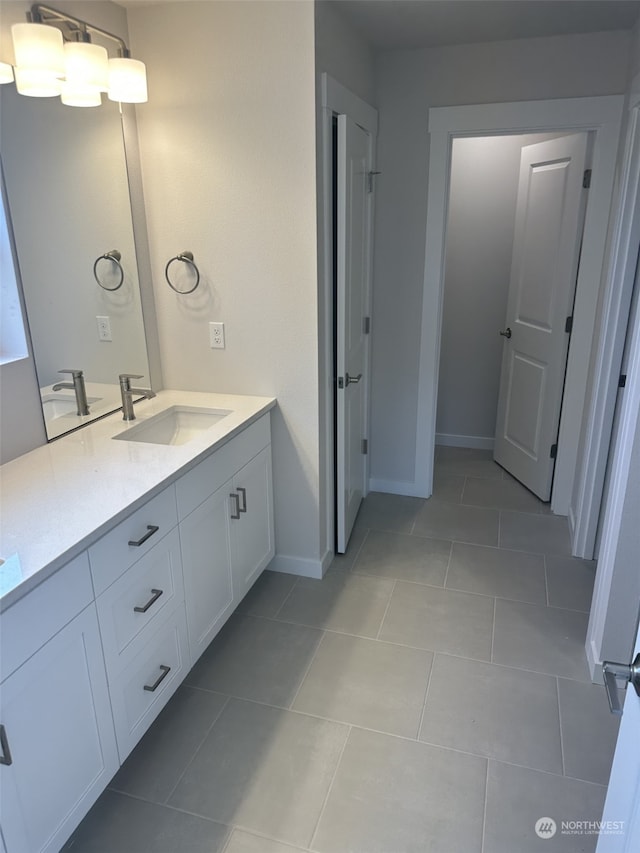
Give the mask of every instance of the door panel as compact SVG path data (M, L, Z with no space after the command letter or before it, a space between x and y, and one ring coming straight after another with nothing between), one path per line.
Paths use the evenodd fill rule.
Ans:
M336 373L339 378L336 405L336 458L337 550L344 553L363 496L366 492L366 458L361 450L367 429L366 394L367 339L364 329L364 318L367 312L369 284L370 198L367 187L370 152L370 136L345 115L338 116L337 260L336 329Z
M587 134L578 134L522 147L512 261L506 323L511 337L505 337L494 454L496 460L543 500L550 498L554 462L550 449L557 439L569 337L565 330L565 323L572 310L586 197L582 186L587 149Z

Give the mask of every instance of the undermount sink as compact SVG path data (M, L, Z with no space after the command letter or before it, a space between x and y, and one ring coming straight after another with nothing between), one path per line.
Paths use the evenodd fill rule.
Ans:
M75 396L71 395L57 394L46 394L42 399L42 407L46 421L72 414L77 415L77 406ZM99 402L101 398L95 397L87 397L88 404Z
M231 410L202 408L198 407L174 405L145 421L131 427L123 432L112 437L117 440L141 442L164 445L182 445L197 437L231 413Z

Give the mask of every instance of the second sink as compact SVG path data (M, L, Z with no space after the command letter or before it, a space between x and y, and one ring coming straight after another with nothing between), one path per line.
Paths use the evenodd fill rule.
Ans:
M231 410L174 405L145 421L138 424L112 437L117 440L142 442L165 445L182 445L197 437L231 413Z

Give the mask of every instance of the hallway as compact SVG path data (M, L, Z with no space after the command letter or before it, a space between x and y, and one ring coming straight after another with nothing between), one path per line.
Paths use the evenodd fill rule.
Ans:
M596 835L562 832L562 821L597 821L601 816L618 723L609 713L604 688L590 683L583 650L595 564L570 558L566 519L549 515L548 508L493 463L488 452L438 447L435 488L432 500L371 493L361 508L348 553L335 559L323 582L265 572L64 848L75 853L144 853L349 853L516 853L595 850ZM533 828L540 817L554 818L558 830L553 838L538 838Z

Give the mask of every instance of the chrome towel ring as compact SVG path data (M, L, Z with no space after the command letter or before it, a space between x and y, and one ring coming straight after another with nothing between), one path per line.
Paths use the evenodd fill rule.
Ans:
M122 286L124 279L124 272L121 262L121 253L116 249L114 249L105 253L97 258L93 266L93 271L94 277L99 286L105 290L110 291L116 291ZM115 287L108 287L99 280L97 269L98 265L101 260L105 260L110 261L117 266L119 273L119 280Z
M165 275L168 285L177 293L183 295L190 294L196 290L200 281L200 273L198 268L194 261L193 253L189 251L184 251L169 260L166 265L165 270ZM195 283L189 290L180 290L172 283L169 277L169 267L176 261L180 261L189 265L195 273Z

